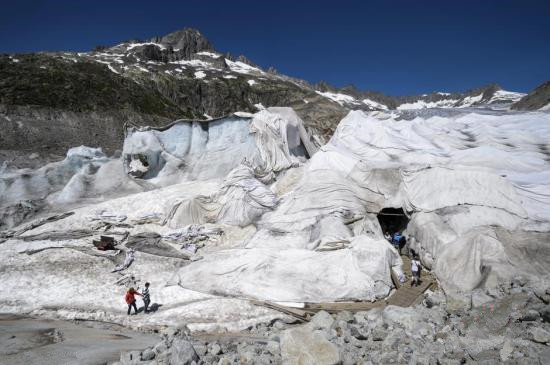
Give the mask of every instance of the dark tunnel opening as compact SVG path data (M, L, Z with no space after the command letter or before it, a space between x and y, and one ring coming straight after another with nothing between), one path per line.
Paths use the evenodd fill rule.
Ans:
M392 237L396 232L403 234L403 232L407 227L409 219L404 212L402 208L384 208L378 213L377 217L381 227L383 234L389 233Z

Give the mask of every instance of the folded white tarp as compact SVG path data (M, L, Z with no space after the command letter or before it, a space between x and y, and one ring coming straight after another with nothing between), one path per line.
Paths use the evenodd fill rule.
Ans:
M373 300L387 296L392 286L390 271L393 267L399 277L402 273L400 269L402 264L401 259L393 247L385 240L375 240L365 236L356 236L351 241L350 248L332 251L320 252L301 249L276 250L255 248L251 249L238 249L219 251L180 269L172 281L185 288L213 294L244 297L271 301L316 302L343 300Z

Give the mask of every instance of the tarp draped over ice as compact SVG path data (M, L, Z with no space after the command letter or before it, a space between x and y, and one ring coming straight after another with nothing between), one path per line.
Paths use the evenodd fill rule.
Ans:
M441 208L462 205L473 205L505 210L522 218L527 218L527 214L515 189L510 182L500 176L488 171L478 171L467 168L462 169L437 167L433 167L415 171L402 170L402 176L405 201L404 208L408 211L433 211ZM435 189L437 193L433 194Z
M250 130L254 135L264 169L270 171L278 172L298 164L298 156L304 157L313 155L316 149L310 141L310 138L305 129L301 120L291 108L270 108L261 111L255 114L251 122Z
M462 113L433 115L423 118L421 114L411 120L396 120L395 115L351 112L340 124L330 143L322 149L329 154L322 159L325 165L328 157L343 167L350 177L358 176L361 164L384 171L400 171L394 178L399 186L398 192L382 178L382 185L370 180L366 186L385 195L385 206L400 206L412 216L407 231L409 246L419 253L425 265L434 269L444 289L455 292L466 292L481 285L489 286L516 275L527 275L535 280L550 276L550 265L531 265L527 262L540 262L539 254L548 250L549 240L542 232L550 231L550 186L547 142L550 138L550 116L540 113L506 114L488 114ZM522 249L517 249L518 236L525 245Z
M399 271L402 264L401 258L386 240L375 240L362 235L351 239L350 248L326 252L319 252L300 249L276 250L258 248L229 250L220 251L179 270L173 281L185 288L217 294L277 301L302 302L317 302L352 299L373 300L387 296L392 286L390 274L390 266Z
M167 218L168 225L173 228L180 228L190 224L217 223L245 226L257 220L263 213L274 208L278 203L278 198L265 184L260 181L265 175L260 175L250 166L244 162L229 173L218 192L210 196L200 195L187 200L176 203L171 210Z
M373 241L384 240L375 214L385 207L403 207L411 219L406 232L411 247L420 254L425 266L433 269L446 291L465 292L481 285L489 286L514 275L525 274L535 278L548 277L550 267L534 253L548 251L548 236L531 230L549 231L548 203L550 183L545 178L548 165L541 157L540 145L550 139L549 119L544 115L489 115L461 114L398 121L387 115L377 118L357 110L343 119L331 141L312 157L295 189L284 195L276 209L265 212L257 224L258 230L246 243L246 249L224 253L186 267L178 274L180 286L196 287L207 278L208 286L201 289L209 292L249 296L262 299L302 301L312 301L377 298L381 292L366 284L376 275L389 284L391 258L379 253L371 253L376 262L376 274L365 267L374 264L353 242L361 236ZM514 240L521 235L534 238L530 247L526 238L520 248ZM336 278L345 273L347 281L339 283L341 291L334 289ZM506 161L521 161L517 169ZM254 279L259 277L261 285L254 285ZM323 247L337 250L324 252ZM530 260L539 264L529 267ZM270 288L265 292L257 287ZM337 267L344 271L332 272Z
M134 183L152 187L178 182L185 183L151 192L144 207L134 201L130 206L123 200L106 202L104 207L115 207L132 222L136 214L161 211L169 228L183 229L191 224L213 223L210 227L222 227L227 236L238 237L224 250L222 245L204 250L204 258L186 266L174 265L174 282L185 288L207 293L280 301L304 301L373 300L388 295L391 288L391 269L400 277L402 262L396 251L383 237L376 215L383 208L403 208L411 218L405 234L410 245L419 254L426 267L433 269L444 290L459 292L490 285L519 274L546 280L549 274L550 188L548 155L550 135L550 116L542 113L481 114L460 112L423 117L421 113L411 120L400 120L401 115L352 112L343 119L331 141L314 154L301 122L289 109L270 109L249 117L233 116L207 122L179 122L162 129L143 128L130 131L126 140L123 158L116 162L148 180L125 178ZM78 199L79 186L96 186L99 182L90 177L112 162L108 161L99 168L85 171L70 184L66 183L75 174L74 170L63 176L67 190L61 196ZM164 249L158 245L141 241L130 269L151 273L151 264L142 258L145 253ZM117 174L113 180L125 188L132 187ZM72 227L77 218L58 223L62 227ZM168 227L158 225L159 235L169 234ZM81 275L76 281L89 280L92 275ZM97 274L94 267L87 265L86 270ZM289 178L280 190L277 183ZM32 264L45 265L50 261L43 260ZM38 288L51 294L51 287Z
M400 176L394 172L382 173L377 170L370 170L354 156L347 156L337 149L326 152L324 148L315 154L306 166L306 170L294 190L282 196L280 204L264 211L256 225L259 229L246 243L246 248L227 250L210 255L179 270L174 280L182 287L214 294L232 295L279 301L303 301L316 302L342 300L374 300L387 296L392 287L391 270L402 277L401 259L395 250L382 236L376 217L368 211L377 210L384 206L385 193L398 191L399 182L392 181L392 176ZM358 230L365 233L353 237L351 224L362 219L366 220ZM334 163L337 153L350 163ZM246 216L249 206L245 205L239 214ZM194 207L181 208L181 212L194 212ZM372 190L364 182L373 182L376 187ZM205 204L205 196L197 200L200 205ZM204 209L203 212L213 212L217 216L218 210ZM285 161L284 154L278 161ZM236 199L227 199L226 204Z

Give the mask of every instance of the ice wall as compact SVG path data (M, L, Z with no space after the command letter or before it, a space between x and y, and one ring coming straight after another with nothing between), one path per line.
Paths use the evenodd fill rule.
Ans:
M0 211L7 213L0 216L0 228L6 229L16 225L42 211L53 208L61 209L63 205L70 205L86 199L96 201L110 196L127 194L145 190L144 188L130 179L124 172L120 160L109 158L100 149L82 146L69 149L64 160L48 164L41 168L34 170L29 169L5 170L0 173Z
M145 179L156 179L160 183L167 175L178 174L180 180L203 180L224 177L245 158L255 166L264 166L266 170L278 172L298 162L299 157L303 161L315 152L314 146L309 142L310 138L307 134L299 117L289 108L276 108L271 111L262 111L250 117L234 115L210 121L176 121L171 125L161 129L147 128L129 128L124 142L123 157L126 169L130 175Z

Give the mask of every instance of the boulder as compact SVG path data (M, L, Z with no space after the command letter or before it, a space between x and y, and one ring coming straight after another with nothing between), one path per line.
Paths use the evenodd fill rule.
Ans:
M266 350L273 355L280 353L280 347L278 342L276 341L268 341L266 345Z
M336 320L340 320L349 323L351 323L355 321L355 319L352 313L348 311L339 311L336 316Z
M315 330L319 329L322 330L326 330L330 329L334 322L334 318L327 312L322 310L315 314L307 325L311 330Z
M200 357L204 356L207 352L207 350L208 350L206 345L202 343L198 343L200 344L195 344L193 345L196 353Z
M355 326L350 326L350 335L359 340L366 340L368 336L367 335L366 333L365 333L359 328Z
M529 331L531 335L531 338L534 342L546 344L546 343L550 343L550 332L547 331L542 328L538 327L531 327Z
M159 354L167 351L168 349L168 348L165 342L163 341L161 342L160 342L154 346L153 351L157 354Z
M149 349L144 350L141 355L141 360L144 361L154 360L156 354L155 353L152 349L148 348Z
M502 362L506 361L511 357L514 350L514 347L511 341L512 340L506 339L500 351L500 357Z
M210 347L209 352L213 355L218 355L222 353L222 350L220 346L216 343L215 343Z
M341 362L339 350L335 345L326 340L322 332L318 331L312 331L306 326L289 329L282 332L280 345L283 363L290 365L323 365L338 364Z
M384 341L388 334L388 331L382 327L377 327L375 328L374 328L371 334L373 342L374 341Z
M170 351L171 349L170 363L174 364L183 365L190 365L194 361L198 361L199 359L191 343L188 341L179 338L175 338L173 342Z
M529 310L521 316L520 320L523 321L536 321L539 319L540 315L538 311L534 310L530 309L532 310Z
M224 357L219 360L218 365L231 365L231 361L228 358Z

